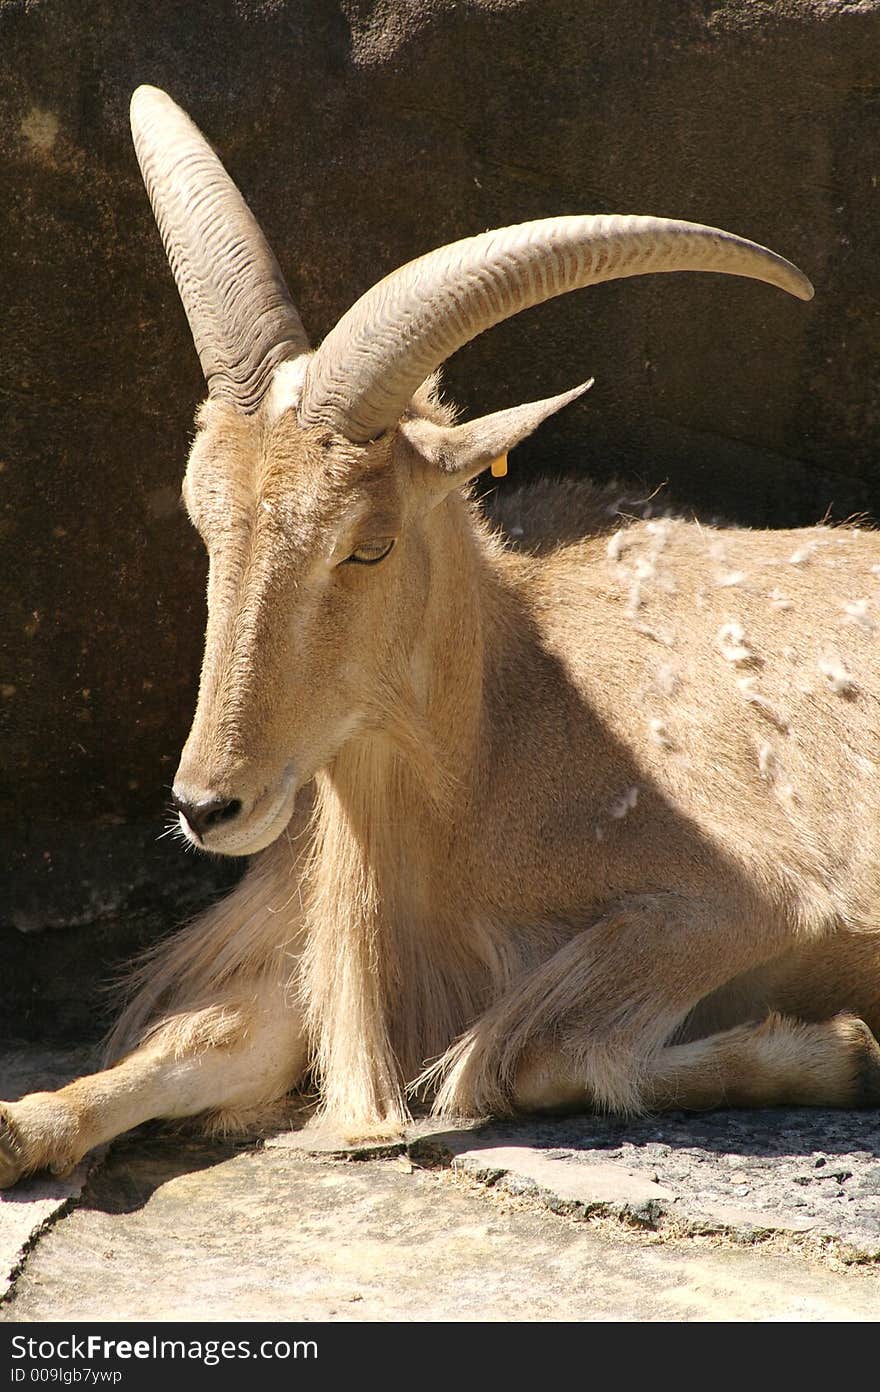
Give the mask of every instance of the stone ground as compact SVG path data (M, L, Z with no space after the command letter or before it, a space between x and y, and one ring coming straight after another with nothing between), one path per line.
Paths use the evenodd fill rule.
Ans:
M201 1142L148 1127L123 1140L64 1181L37 1179L2 1195L0 1212L0 1321L90 1320L603 1321L872 1321L880 1317L880 1121L875 1113L788 1111L662 1117L627 1123L587 1117L443 1130L422 1123L398 1143L354 1149L335 1137L308 1130L274 1136L260 1146ZM49 1054L25 1049L0 1053L0 1079L6 1096L63 1081L89 1063L82 1051Z

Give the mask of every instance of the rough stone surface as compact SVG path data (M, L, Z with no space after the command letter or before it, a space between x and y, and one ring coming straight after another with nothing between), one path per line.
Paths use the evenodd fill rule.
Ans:
M78 1198L82 1192L91 1163L83 1162L70 1175L63 1178L41 1178L28 1180L17 1187L14 1194L0 1196L0 1301L7 1294L24 1262L28 1251L41 1233L60 1216L72 1199Z
M831 1248L844 1260L880 1262L880 1127L876 1113L783 1109L669 1116L627 1121L592 1116L553 1121L496 1124L473 1133L433 1135L413 1143L412 1154L449 1154L458 1167L490 1184L499 1182L516 1192L533 1191L554 1210L578 1216L607 1215L648 1228L691 1234L726 1233L737 1242L759 1241L771 1234L799 1234L812 1249Z
M208 26L199 8L171 0L0 0L0 228L2 457L8 586L2 622L11 639L0 680L5 766L16 770L0 828L0 860L11 865L0 920L30 929L126 912L140 882L136 865L107 862L105 850L124 822L150 848L194 703L203 619L204 557L176 502L193 407L202 390L194 353L134 162L126 121L128 95L141 80L165 86L209 132L264 223L316 341L370 282L430 246L482 228L570 210L630 210L699 218L754 236L797 259L817 282L817 301L806 307L762 286L710 277L668 277L601 287L529 313L477 341L450 364L449 387L467 409L489 410L596 375L595 390L514 456L514 473L561 468L633 474L711 512L777 524L870 508L877 499L876 150L880 144L876 67L880 5L829 0L636 0L622 17L612 0L218 0ZM154 893L173 909L185 882L213 892L210 867L157 853L148 877ZM56 940L43 950L49 976Z
M315 1158L366 1160L408 1155L415 1164L449 1165L491 1186L498 1184L514 1193L530 1193L553 1210L577 1217L612 1217L637 1226L683 1234L727 1233L736 1242L760 1241L771 1235L801 1235L814 1250L829 1248L845 1261L880 1261L880 1122L876 1112L803 1109L717 1112L703 1115L671 1114L633 1121L592 1115L467 1125L453 1130L432 1119L420 1120L398 1138L353 1145L344 1136L310 1125L269 1138L265 1146Z
M0 1301L7 1294L33 1243L65 1210L72 1200L79 1197L96 1157L89 1157L70 1174L62 1178L42 1176L32 1178L16 1186L14 1190L0 1192ZM0 1093L4 1100L14 1100L26 1092L60 1086L94 1064L94 1058L89 1051L80 1048L65 1051L5 1050L0 1054Z
M868 1321L876 1318L880 1289L877 1272L840 1274L786 1253L663 1244L568 1221L514 1197L461 1184L447 1171L431 1172L394 1159L362 1163L312 1159L276 1150L234 1155L220 1147L173 1146L143 1139L117 1148L104 1168L90 1182L78 1206L38 1242L0 1319L20 1322L129 1320L540 1321L749 1320Z

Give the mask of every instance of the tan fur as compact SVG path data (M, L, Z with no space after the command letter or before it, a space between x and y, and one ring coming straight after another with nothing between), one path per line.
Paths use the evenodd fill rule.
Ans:
M325 1112L351 1132L389 1131L405 1120L409 1088L452 1115L571 1105L616 1108L778 1103L876 1103L880 989L880 765L877 652L880 623L880 540L872 531L821 527L793 533L714 529L656 514L656 501L571 482L520 490L502 483L486 514L469 498L448 457L450 417L425 389L397 430L364 447L297 425L294 408L245 420L218 402L205 408L183 492L211 555L206 651L198 708L177 778L190 792L239 800L240 814L205 837L210 850L255 856L241 885L146 964L113 1042L121 1064L55 1094L6 1107L6 1183L29 1168L70 1163L92 1145L147 1117L209 1113L215 1126L273 1108L295 1084L318 1090ZM379 566L344 564L355 548L387 537L397 544Z

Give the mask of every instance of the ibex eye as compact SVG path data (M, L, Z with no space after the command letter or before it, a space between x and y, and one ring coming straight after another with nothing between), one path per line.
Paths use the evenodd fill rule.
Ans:
M391 551L395 543L393 539L364 544L356 549L342 564L354 564L373 565L383 560Z

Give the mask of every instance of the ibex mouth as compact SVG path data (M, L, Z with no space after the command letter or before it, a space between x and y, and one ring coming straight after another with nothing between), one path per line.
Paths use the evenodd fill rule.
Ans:
M294 767L289 765L279 783L262 794L249 809L242 810L234 817L220 820L198 832L191 825L184 812L180 812L180 827L187 839L197 847L215 854L238 856L251 855L267 847L281 834L291 817L296 797L297 787Z

